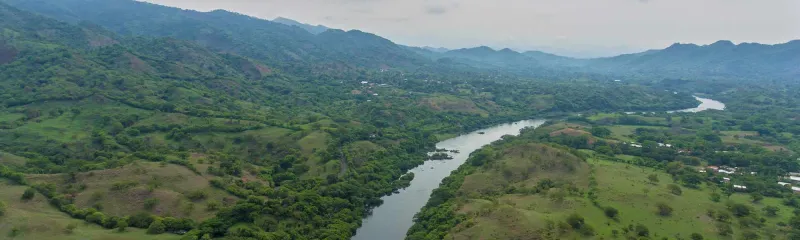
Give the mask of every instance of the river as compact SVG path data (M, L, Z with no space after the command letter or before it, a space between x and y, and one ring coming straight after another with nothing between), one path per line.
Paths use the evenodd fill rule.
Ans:
M427 202L433 190L437 188L442 180L466 161L470 153L488 144L500 139L503 135L518 135L521 129L527 127L537 127L543 124L546 120L526 120L518 122L503 124L466 134L437 143L436 149L459 150L459 153L448 153L454 158L449 160L437 160L427 161L423 164L411 170L415 176L410 186L390 196L383 197L383 204L373 210L373 214L365 219L362 226L351 240L400 240L405 238L407 231L413 224L413 217Z
M547 120L526 120L518 122L503 124L466 134L437 143L436 149L459 150L459 153L449 153L454 158L450 160L439 160L427 161L422 165L409 171L416 174L409 187L401 190L396 194L389 196L383 197L383 204L373 210L372 215L367 217L355 236L350 240L400 240L404 239L408 230L413 224L413 217L427 202L433 190L437 188L442 180L466 161L470 153L490 143L500 139L503 135L518 135L521 129L527 127L537 127L543 124ZM669 112L697 112L711 109L724 110L726 105L718 101L695 96L701 103L698 107L694 108L672 111Z
M665 111L668 113L683 112L690 113L694 113L703 111L708 110L725 110L726 107L724 103L711 99L707 98L703 98L696 96L692 96L697 100L701 102L697 107L679 110L669 111ZM642 113L646 113L647 111L642 112L626 112L626 114Z

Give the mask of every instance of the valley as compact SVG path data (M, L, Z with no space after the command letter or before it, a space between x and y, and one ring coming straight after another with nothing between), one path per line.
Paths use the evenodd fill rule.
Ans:
M229 239L529 239L694 238L694 232L708 239L792 239L798 236L798 201L791 188L777 184L798 170L800 94L797 83L798 41L777 44L734 44L724 40L710 45L676 44L664 49L608 58L576 59L539 52L481 47L450 50L405 46L372 33L305 24L281 17L271 21L225 10L200 11L129 0L0 0L0 190L0 239ZM655 214L662 203L669 205L669 214ZM718 169L733 169L739 173L723 176Z

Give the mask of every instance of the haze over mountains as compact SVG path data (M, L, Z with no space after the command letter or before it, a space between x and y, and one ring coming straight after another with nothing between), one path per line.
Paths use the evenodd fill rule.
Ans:
M576 59L535 51L521 53L508 49L496 50L486 47L451 50L418 48L414 51L378 36L356 30L348 31L329 29L323 26L314 26L283 18L268 21L221 10L209 12L199 12L139 2L123 1L66 0L60 1L32 0L6 0L12 5L69 22L89 21L120 34L169 37L195 41L203 45L223 51L230 51L279 65L301 62L334 65L339 64L377 68L414 68L439 61L454 62L480 68L503 69L526 75L535 75L542 70L580 72L590 74L606 74L620 77L650 75L669 75L676 78L709 78L718 77L750 79L795 79L800 73L800 41L794 41L783 44L769 45L745 43L736 45L728 41L720 41L712 45L676 44L664 49L597 59ZM180 31L189 27L203 27L208 30L202 34Z

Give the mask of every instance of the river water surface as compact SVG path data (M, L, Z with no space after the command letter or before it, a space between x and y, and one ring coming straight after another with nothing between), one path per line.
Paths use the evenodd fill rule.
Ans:
M383 197L383 204L373 210L373 214L365 219L362 226L351 240L397 240L404 239L408 229L413 225L413 217L427 202L433 190L437 188L442 180L466 161L470 153L488 144L500 139L503 135L518 135L521 129L527 127L537 127L543 124L546 120L526 120L517 122L499 125L456 137L437 143L436 149L459 150L459 153L448 153L454 158L449 160L439 160L427 161L423 164L411 170L415 176L410 186L393 195Z
M456 137L437 143L436 148L459 151L459 153L449 153L454 158L450 160L427 161L422 165L409 171L416 175L408 188L399 191L399 193L384 197L382 205L374 209L372 215L366 218L356 234L351 240L400 240L404 239L408 230L413 225L413 217L427 202L433 190L437 188L442 180L466 161L470 153L490 143L500 139L503 135L518 135L521 129L527 127L537 127L543 124L546 120L527 120L499 125ZM724 110L726 105L713 99L694 97L702 103L698 107L694 108L672 111L669 112L698 112L711 109Z

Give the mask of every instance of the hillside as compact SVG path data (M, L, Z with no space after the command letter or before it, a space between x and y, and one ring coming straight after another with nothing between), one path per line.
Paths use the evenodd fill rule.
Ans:
M524 129L518 137L507 136L476 152L434 191L426 206L416 216L406 239L663 239L792 239L798 236L799 222L796 185L791 173L800 170L796 155L800 148L799 129L796 121L797 107L786 103L797 101L798 97L781 89L752 87L725 94L726 110L691 113L656 113L640 114L602 113L579 115L553 120L535 129Z
M14 2L23 6L48 8L39 15L0 3L0 31L2 38L0 80L0 176L13 180L18 188L32 188L51 203L48 208L111 230L131 219L131 237L154 225L152 233L185 233L191 236L281 238L298 235L308 239L348 239L371 207L381 204L380 198L408 184L400 175L421 163L440 134L455 134L500 122L528 118L536 115L602 109L613 111L644 109L675 109L697 105L688 94L673 94L638 86L609 85L591 82L562 83L523 81L508 82L492 73L462 65L464 71L427 65L415 71L401 71L372 60L371 56L398 62L412 62L406 50L386 40L361 31L327 31L316 36L296 28L224 12L200 13L129 1L89 1L104 12L83 9L87 0L50 3ZM275 53L263 42L275 41L296 44L323 39L319 52L311 46L302 56L288 57L283 49ZM55 235L58 231L46 231L51 239L70 239L81 235ZM319 59L324 62L343 61L341 65L313 64ZM211 43L207 37L236 36ZM211 202L221 202L217 210L206 211ZM361 67L367 61L379 68L368 70ZM0 220L12 228L19 224ZM616 92L626 92L627 96L612 96ZM300 42L286 40L297 37L305 39ZM135 15L153 18L132 19Z
M398 68L411 67L426 63L425 59L403 50L386 39L358 31L313 34L301 28L251 17L222 10L207 12L200 12L168 7L142 2L122 0L101 1L95 0L33 0L5 0L10 4L21 9L35 12L71 23L91 22L122 35L158 37L169 37L192 41L218 51L232 52L277 66L289 66L293 70L302 67L310 69L306 64L321 64L331 67L367 67L372 68L387 67Z
M272 20L274 22L281 23L286 25L295 26L299 27L313 34L319 34L326 31L331 29L322 25L317 25L315 26L298 22L294 20L286 18L280 17L279 17Z

